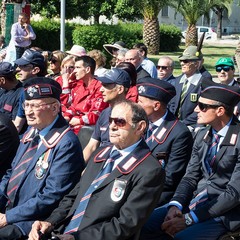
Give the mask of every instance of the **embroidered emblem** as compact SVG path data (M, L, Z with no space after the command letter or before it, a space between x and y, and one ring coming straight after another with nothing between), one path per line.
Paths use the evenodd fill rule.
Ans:
M139 94L144 93L146 90L144 86L139 86L138 90Z
M30 86L29 88L28 86L27 92L30 97L33 97L34 95L34 93L38 92L38 91L37 87L39 86Z
M127 181L126 180L116 179L115 179L111 193L111 197L112 201L117 202L118 202L123 198L125 191L127 183Z
M193 102L197 102L198 96L196 93L191 93L190 96L190 101Z

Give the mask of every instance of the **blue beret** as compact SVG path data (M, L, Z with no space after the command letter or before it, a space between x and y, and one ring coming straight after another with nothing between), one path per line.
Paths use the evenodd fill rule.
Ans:
M153 78L149 77L147 77L139 80L137 84L138 94L141 96L147 97L153 99L155 99L161 102L168 104L171 99L176 95L176 91L174 86L166 81Z

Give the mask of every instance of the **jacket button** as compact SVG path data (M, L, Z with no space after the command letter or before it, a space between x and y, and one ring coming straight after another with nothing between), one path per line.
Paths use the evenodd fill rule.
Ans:
M208 179L207 184L210 185L211 183L210 179L209 181Z

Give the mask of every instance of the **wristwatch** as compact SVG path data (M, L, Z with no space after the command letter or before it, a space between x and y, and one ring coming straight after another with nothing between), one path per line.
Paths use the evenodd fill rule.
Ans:
M185 224L188 226L190 226L194 223L192 218L190 214L188 213L187 212L184 216L185 220Z

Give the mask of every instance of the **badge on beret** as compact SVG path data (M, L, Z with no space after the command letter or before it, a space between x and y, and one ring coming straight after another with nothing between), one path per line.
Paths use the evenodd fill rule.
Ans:
M190 96L190 101L193 102L197 102L198 98L198 95L195 93L191 93Z
M28 86L27 92L30 97L33 97L36 92L38 92L38 90L36 86L30 86L29 88Z
M144 86L139 86L138 90L139 94L144 93L146 90Z
M123 198L125 191L127 183L127 181L125 180L119 179L115 179L111 193L111 197L112 201L117 202L118 202Z

